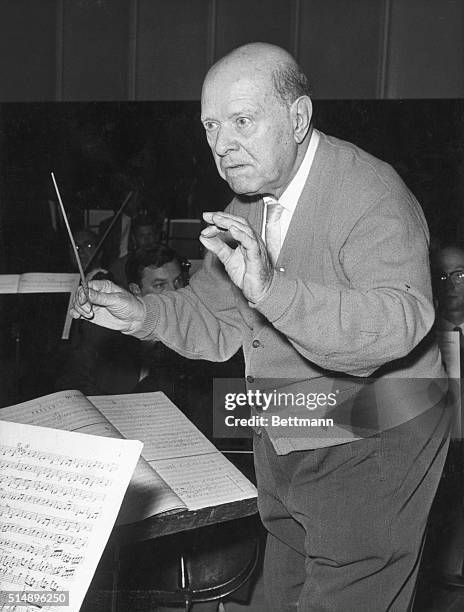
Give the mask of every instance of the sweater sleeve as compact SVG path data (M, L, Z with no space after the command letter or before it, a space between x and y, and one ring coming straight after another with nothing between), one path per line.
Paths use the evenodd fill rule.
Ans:
M434 316L428 259L428 231L419 206L412 196L407 194L388 194L371 206L352 228L338 252L338 259L345 278L342 282L327 286L286 276L277 270L268 291L254 307L267 318L278 331L285 335L300 354L323 368L359 376L367 376L384 364L405 356L418 344L433 324Z
M159 340L183 356L193 359L205 359L211 361L225 361L234 355L242 344L241 325L241 315L236 308L237 290L232 284L219 261L213 254L207 253L203 266L197 273L193 275L188 286L181 290L148 295L143 298L146 306L146 315L143 327L135 336L142 340Z

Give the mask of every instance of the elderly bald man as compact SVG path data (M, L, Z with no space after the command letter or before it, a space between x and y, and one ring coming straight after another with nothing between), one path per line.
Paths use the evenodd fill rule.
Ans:
M444 409L441 360L435 344L422 342L434 320L428 260L428 230L420 206L393 169L355 146L324 134L312 127L312 107L306 77L288 52L272 45L257 43L239 47L211 67L202 89L201 118L219 173L237 194L225 211L204 213L208 225L199 238L208 251L202 268L192 277L190 286L173 293L137 299L109 283L90 283L90 304L80 290L72 316L93 317L93 321L142 338L159 339L187 357L226 360L242 346L245 357L247 386L252 391L265 388L305 397L326 397L313 414L333 417L334 424L321 418L321 427L257 427L254 436L259 510L268 535L265 564L265 588L270 611L406 611L411 604L428 514L447 451L448 417ZM272 406L278 417L311 416L309 405ZM375 386L364 383L375 372Z

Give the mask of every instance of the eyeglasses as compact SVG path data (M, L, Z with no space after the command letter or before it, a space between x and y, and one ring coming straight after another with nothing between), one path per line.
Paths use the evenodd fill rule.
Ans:
M449 280L455 285L459 285L464 284L464 270L456 270L449 273L443 272L436 273L434 276L434 280L440 283L444 283Z
M94 243L90 242L86 243L76 243L76 248L78 251L81 250L85 250L89 251L94 248L95 248L96 245Z

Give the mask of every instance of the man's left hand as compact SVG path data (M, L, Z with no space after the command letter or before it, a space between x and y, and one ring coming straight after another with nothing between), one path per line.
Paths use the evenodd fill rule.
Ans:
M258 302L263 296L269 287L273 276L273 269L270 263L265 244L261 238L250 226L244 218L221 212L207 212L202 214L204 219L210 225L201 232L200 240L205 247L216 255L223 264L227 273L236 286L241 289L246 299L252 303ZM235 249L231 248L221 236L227 233L239 244Z

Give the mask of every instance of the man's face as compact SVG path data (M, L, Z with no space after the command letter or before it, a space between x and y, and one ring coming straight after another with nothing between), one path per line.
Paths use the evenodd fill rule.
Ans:
M134 237L136 244L136 249L148 249L156 245L156 236L155 231L153 226L148 225L146 226L139 226L134 229Z
M96 249L97 243L97 239L93 232L84 230L76 232L75 239L76 246L83 268L85 269L90 259L93 255ZM70 258L77 270L77 265L73 251L70 248Z
M241 77L236 68L221 68L207 77L202 91L202 121L205 128L208 143L211 148L220 176L225 179L235 193L245 195L269 194L279 197L291 179L298 148L293 136L292 124L289 111L276 96L270 77L256 72Z
M144 269L142 276L140 290L142 297L148 294L155 293L161 293L165 291L172 291L184 286L183 277L181 267L177 260L173 260L160 267L156 268L151 266Z
M459 282L460 271L464 276L464 252L459 249L450 247L442 250L438 255L434 263L433 269L434 283L440 311L445 315L450 312L457 313L462 312L462 316L464 321L464 280ZM451 273L456 273L451 277L447 276Z

